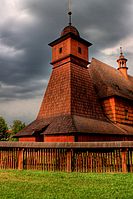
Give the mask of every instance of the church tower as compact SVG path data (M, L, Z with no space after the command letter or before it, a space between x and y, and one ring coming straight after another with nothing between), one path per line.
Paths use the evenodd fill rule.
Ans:
M73 86L72 82L74 79L76 74L80 73L81 73L79 79L85 79L83 74L82 73L87 70L87 66L89 63L88 53L88 49L92 44L89 42L81 38L79 33L77 29L73 26L70 23L68 26L64 28L61 34L60 38L57 39L49 44L52 48L52 60L51 65L52 63L53 68L51 76L41 107L38 115L38 119L42 118L43 117L48 117L65 114L74 114L76 110L72 108L72 103L74 102L72 98L72 92L79 92L79 91L79 90L75 91L73 90ZM77 84L77 90L78 88L78 80L74 83ZM87 111L86 106L85 108L86 110L81 110L83 111ZM76 73L75 75L74 73L75 71ZM80 92L82 92L82 90L81 89Z
M68 13L70 18L69 19L69 25L64 28L61 33L60 37L49 44L50 47L52 47L52 63L51 61L52 69L52 73L43 99L39 113L38 112L37 120L45 119L49 118L53 118L54 124L58 119L59 123L59 127L60 135L56 131L54 135L55 136L51 136L52 133L48 133L45 131L44 141L48 142L59 141L74 141L76 136L70 136L72 131L76 132L75 126L73 130L73 116L78 116L87 118L98 119L102 120L104 117L102 112L101 107L97 100L97 99L88 69L89 59L89 48L92 44L80 37L79 31L71 24L71 13ZM66 129L62 129L64 125ZM65 134L66 137L64 137L64 132Z
M94 120L106 120L99 102L98 101L93 84L88 68L89 60L89 48L92 44L84 39L80 37L79 31L73 26L71 22L71 17L72 13L69 9L68 16L69 14L69 24L62 31L60 37L49 44L52 49L52 59L51 63L52 67L52 71L50 79L45 93L42 102L38 115L35 121L34 121L23 130L16 135L16 137L19 137L19 141L33 141L56 142L71 142L78 141L78 134L83 130L81 126L85 127L85 131L90 122L93 126L93 120L92 124L90 120L88 123L85 119L86 118ZM78 126L76 126L76 122Z

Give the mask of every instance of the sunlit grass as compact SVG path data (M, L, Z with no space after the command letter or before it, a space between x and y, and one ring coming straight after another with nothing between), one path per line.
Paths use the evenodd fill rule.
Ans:
M12 171L0 170L0 199L58 199L98 199L121 199L119 198L126 199L133 199L133 174L108 174L72 173L45 172L37 171Z

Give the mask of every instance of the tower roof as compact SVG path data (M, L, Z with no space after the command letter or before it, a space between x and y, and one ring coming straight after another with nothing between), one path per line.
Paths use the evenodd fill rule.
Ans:
M122 49L122 47L120 47L120 55L118 60L116 61L118 62L122 60L125 60L127 63L127 60L124 56Z
M48 44L50 45L49 46L53 47L55 45L67 39L67 38L71 38L80 42L84 44L89 47L93 44L84 39L80 37L79 31L74 27L75 26L70 25L68 26L67 26L63 29L61 33L61 37L60 37L52 42Z
M70 25L68 26L66 26L61 33L61 36L63 36L69 33L71 33L77 36L80 36L79 32L74 26Z

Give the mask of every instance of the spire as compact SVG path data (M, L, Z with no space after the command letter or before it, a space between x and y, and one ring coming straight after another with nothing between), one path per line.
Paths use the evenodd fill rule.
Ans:
M123 56L122 46L121 48L120 46L120 56Z
M65 27L61 33L61 37L68 34L69 33L71 33L78 37L80 37L80 35L77 29L73 26L72 25L72 1L70 0L68 0L68 15L69 19L68 23L69 21L68 26Z
M118 70L127 78L128 77L127 74L127 69L128 69L126 65L127 60L124 56L122 47L120 47L120 55L118 61L117 59L118 66Z
M120 55L118 60L117 60L119 68L124 67L126 67L126 64L127 60L124 56L122 47L120 47Z
M72 22L72 8L71 10L72 5L71 0L68 0L68 10L69 22L69 26L71 26Z
M124 48L120 47L120 54L119 59L120 59L124 58L123 49Z

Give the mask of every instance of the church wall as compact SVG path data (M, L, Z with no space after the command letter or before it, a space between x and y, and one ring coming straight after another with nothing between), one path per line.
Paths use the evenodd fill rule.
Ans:
M85 45L80 42L77 41L71 38L70 38L66 39L67 40L60 42L62 43L59 43L52 47L52 62L53 62L62 58L66 56L71 54L77 56L77 57L87 61L89 60L88 55L88 46ZM80 52L79 50L80 47Z
M52 135L48 136L50 135L45 135L44 140L46 142L75 142L75 137L73 136L68 136L58 135L60 136L56 135Z
M63 57L64 57L70 54L70 43L71 39L69 38L65 40L60 43L59 43L56 45L52 47L52 62L60 59ZM62 49L61 51L59 50Z
M72 54L78 57L79 58L83 59L87 61L89 60L88 55L88 47L83 44L82 43L75 40L71 39L71 54ZM79 52L78 48L82 49L81 50L81 52Z
M19 138L19 141L22 142L44 142L44 136L42 135L35 137L25 137Z
M111 121L115 122L116 121L116 117L115 102L115 98L113 97L109 97L111 98L104 99L102 102L102 106L104 111L106 115Z
M19 138L19 142L44 142L42 141L47 142L93 142L102 141L100 142L105 141L133 141L133 136L114 135L99 135L95 134L97 135L84 135L72 136L52 135L48 136L50 135L45 135L44 140L37 139L34 137L27 137Z
M129 100L124 100L123 98L119 98L111 97L112 98L105 99L102 103L103 108L105 113L107 116L111 121L125 124L129 125L133 125L133 103Z
M76 137L76 141L79 142L94 142L97 141L95 142L110 141L123 141L127 139L123 136L119 135L99 135L95 134L97 135L80 135ZM132 139L133 141L133 138Z
M100 141L98 142L107 141L126 141L128 140L133 141L133 136L116 135L100 135L96 134L94 135L85 135L69 136L65 136L59 135L61 136L54 135L56 136L52 135L50 136L46 135L44 141L47 142L95 142L96 140L96 142Z
M19 142L36 142L36 137L21 137L23 138L19 138Z
M131 125L133 125L133 102L131 102L131 101L118 98L116 98L115 101L116 107L115 105L116 115L116 121L120 123Z

